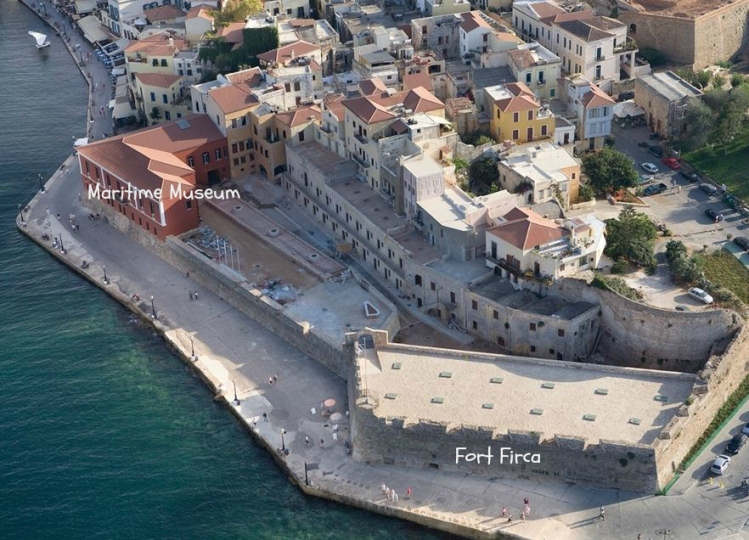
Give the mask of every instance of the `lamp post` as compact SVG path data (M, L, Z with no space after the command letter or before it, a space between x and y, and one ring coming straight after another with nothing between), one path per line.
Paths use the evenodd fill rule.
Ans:
M285 447L285 441L284 436L286 432L286 431L283 427L280 432L281 436L281 444L282 442L281 449L284 454L286 450Z
M152 317L153 319L157 319L157 316L155 308L154 300L154 296L152 295L151 294L150 298L152 310Z
M25 224L22 210L22 206L19 202L18 204L18 212L20 216L21 224Z
M41 173L37 173L37 177L40 191L43 193L45 192L45 189L43 181L42 174Z
M240 401L238 398L237 394L235 381L232 380L234 392L234 397L233 401L236 406L238 406L240 405Z
M61 253L65 254L65 251L63 243L62 235L59 236L60 249Z
M106 266L104 266L102 267L103 271L103 280L105 284L109 284L109 279L106 272Z

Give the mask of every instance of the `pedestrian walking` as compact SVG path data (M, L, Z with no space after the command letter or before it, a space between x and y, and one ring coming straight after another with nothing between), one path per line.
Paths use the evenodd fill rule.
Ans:
M198 298L198 293L196 290L194 293L194 298L197 302Z
M411 487L407 487L406 492L407 497L410 498L411 498L413 492Z
M324 438L321 438L320 441L320 446L323 447L324 447L324 442L325 444Z
M188 293L190 301L194 300L193 299L192 291L188 291Z
M273 382L276 383L277 383L278 379L278 375L276 374L274 374L272 378L273 378Z
M503 507L501 511L501 516L503 517L507 517L508 513L507 507Z
M310 445L310 441L309 436L305 436L305 446L309 447L308 446Z
M267 413L263 412L262 415L265 422L269 422L268 421Z
M393 502L396 503L399 501L399 497L396 491L394 490L393 489L392 494Z
M600 506L599 515L599 519L601 520L605 520L605 510L603 505Z

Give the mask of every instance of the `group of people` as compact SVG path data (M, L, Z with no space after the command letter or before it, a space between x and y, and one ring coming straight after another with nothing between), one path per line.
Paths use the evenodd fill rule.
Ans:
M531 511L530 503L528 497L523 498L523 510L521 511L520 518L523 522L528 517ZM510 512L506 506L502 508L501 513L501 517L506 518L508 523L512 523L513 519L512 513Z
M395 503L399 502L399 495L395 489L391 488L384 484L381 484L381 491L386 498L388 502L392 502ZM406 490L406 495L409 499L412 494L412 488L408 487Z

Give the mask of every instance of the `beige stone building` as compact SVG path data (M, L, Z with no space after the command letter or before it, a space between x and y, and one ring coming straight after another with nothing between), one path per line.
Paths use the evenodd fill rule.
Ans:
M725 61L741 51L747 40L749 8L749 0L735 0L731 2L723 2L719 0L682 0L666 2L651 0L627 0L624 4L628 9L619 8L619 19L628 25L629 34L637 43L640 48L651 47L663 52L672 63L687 64L696 70L721 61Z
M679 136L685 129L684 121L687 105L691 99L703 96L701 91L671 71L653 73L638 77L635 81L635 103L645 110L647 124L653 132L657 133L662 137L667 138Z

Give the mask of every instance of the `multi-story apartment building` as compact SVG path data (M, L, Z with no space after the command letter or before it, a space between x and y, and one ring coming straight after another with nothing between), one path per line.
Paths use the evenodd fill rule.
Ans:
M542 106L528 86L521 82L515 82L483 89L491 101L491 113L490 128L492 136L498 141L511 141L515 143L524 143L551 137L554 131L555 121L551 110Z
M499 219L497 224L486 231L486 265L504 276L531 275L536 278L549 278L553 279L573 275L579 271L598 267L606 244L604 234L605 227L604 223L591 215L581 216L559 223L542 217L531 210L516 207Z
M187 46L184 40L174 38L166 31L130 43L124 50L125 66L131 98L141 119L151 123L178 118L189 109L189 94L186 86L199 77L197 58L193 55L179 56L182 51L187 52ZM154 107L158 107L158 114L154 116ZM186 68L186 61L193 67ZM161 112L169 112L168 117ZM192 72L187 75L187 68ZM181 68L183 75L178 74Z
M534 93L538 99L552 99L558 96L557 82L561 75L561 59L550 51L536 42L526 43L508 52L508 64L516 80L525 83Z
M580 162L562 148L548 141L538 143L514 147L500 155L498 163L499 178L501 187L512 192L520 192L526 204L537 204L556 199L562 207L566 208L577 200L581 171Z
M100 201L129 219L134 226L142 229L162 240L171 235L179 234L199 226L198 205L186 195L194 190L215 184L228 176L226 139L206 115L191 115L180 120L101 140L77 149L84 192L87 196L90 188L130 191L134 196L100 197Z
M520 0L513 3L512 19L514 27L526 39L535 40L561 58L563 71L568 74L579 74L596 83L609 93L612 89L612 83L619 81L623 63L635 64L635 57L637 50L632 41L627 38L627 26L619 21L608 17L598 16L588 9L567 11L554 2L547 0Z
M463 20L459 14L449 14L413 19L411 23L411 37L414 48L418 51L428 50L434 52L438 58L448 60L460 58L460 26Z
M581 150L602 148L606 138L611 132L611 124L613 117L613 108L615 101L593 83L578 75L560 79L560 97L570 117L576 123L576 147Z

